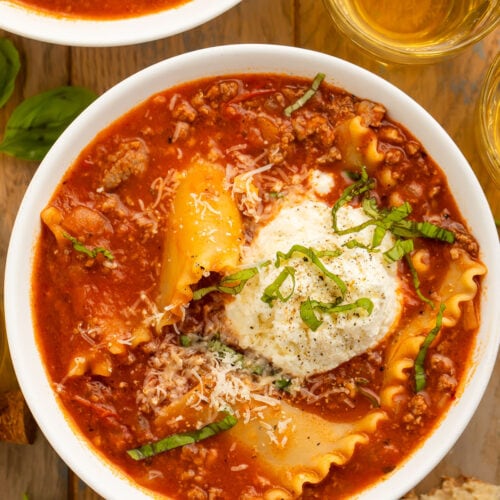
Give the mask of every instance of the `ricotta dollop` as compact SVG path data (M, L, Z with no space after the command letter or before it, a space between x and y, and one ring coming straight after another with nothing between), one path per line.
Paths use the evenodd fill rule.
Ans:
M321 201L305 200L296 205L284 207L271 222L261 228L251 243L243 249L243 266L269 260L273 263L262 268L257 276L251 279L240 293L227 303L226 310L230 340L243 349L249 349L269 360L275 366L294 377L305 377L330 370L373 347L389 332L401 313L401 299L397 274L397 264L386 262L382 253L394 244L393 238L388 234L377 251L370 251L365 248L347 248L342 245L353 238L365 245L370 245L374 228L368 227L354 234L338 235L332 228L331 208ZM343 303L351 303L362 297L370 298L374 306L371 314L361 307L347 312L331 314L315 312L323 322L314 332L300 317L300 304L308 299L331 303L340 294L337 285L301 254L296 253L279 267L274 266L277 251L285 253L296 243L318 251L339 249L338 254L320 257L322 262L328 270L338 275L348 285ZM264 290L281 272L284 264L295 269L295 286L290 279L285 282L281 291L284 296L292 293L288 301L275 300L272 306L261 300ZM339 228L356 226L368 219L361 208L343 206L337 214Z

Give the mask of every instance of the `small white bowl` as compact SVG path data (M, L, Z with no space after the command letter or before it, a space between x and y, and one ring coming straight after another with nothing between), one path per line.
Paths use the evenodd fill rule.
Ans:
M143 16L118 20L93 20L54 16L23 6L12 3L8 1L0 1L0 28L12 33L36 40L62 45L96 47L106 47L136 44L165 38L188 30L198 26L218 16L238 4L241 0L192 0L178 7Z
M437 122L421 107L405 94L381 78L347 62L327 55L291 47L263 45L234 45L201 50L175 57L152 66L128 78L101 96L67 129L47 155L34 176L19 210L13 231L8 253L5 284L5 300L8 337L14 366L25 397L42 431L58 454L93 489L108 499L147 498L147 494L129 481L92 450L67 421L54 396L34 338L31 305L31 274L34 245L40 233L40 214L67 169L96 134L126 112L155 93L174 85L207 76L240 73L282 73L312 77L319 71L326 73L328 81L355 94L384 104L392 118L406 126L421 141L428 152L447 174L450 187L481 248L481 258L488 268L482 289L481 306L481 324L473 358L473 369L469 370L464 390L440 424L419 449L389 477L367 490L360 496L363 500L394 499L401 497L433 469L455 443L473 415L488 383L496 358L500 334L500 310L496 301L500 294L500 274L499 245L493 218L482 190L468 163L455 144Z

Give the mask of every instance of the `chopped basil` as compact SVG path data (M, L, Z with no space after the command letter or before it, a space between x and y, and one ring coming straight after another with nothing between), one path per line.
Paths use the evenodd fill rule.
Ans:
M337 213L340 208L351 201L356 197L374 188L375 182L373 178L369 178L365 167L362 167L361 173L359 179L344 190L340 198L336 202L332 208L332 224L333 228L336 232L341 233L337 224Z
M19 54L13 43L8 39L4 38L0 38L0 108L4 106L11 96L13 92L16 78L20 68L20 61Z
M183 335L180 335L179 339L181 347L189 347L191 346L192 342L191 338L187 335Z
M30 160L41 161L55 141L67 127L96 97L94 93L84 88L67 86L63 86L31 97L22 102L13 112L7 123L3 140L0 144L0 152L24 159Z
M374 187L376 181L368 177L366 170L363 166L359 180L347 187L332 208L332 224L335 231L339 234L347 234L357 232L371 225L376 225L372 243L373 249L381 243L386 232L390 231L396 236L404 238L410 238L423 237L453 243L455 239L453 232L426 221L419 222L406 219L412 212L412 206L406 201L400 206L389 209L380 209L375 199L365 196L362 202L363 211L370 219L357 226L342 230L338 229L336 215L340 207L351 201L355 197L365 193Z
M312 331L316 331L323 322L317 318L315 314L314 309L313 301L309 298L307 300L302 302L300 306L300 317L304 322Z
M136 449L127 450L127 454L134 460L142 460L170 450L200 441L214 436L233 427L237 422L236 416L227 413L222 420L208 424L197 430L174 434L158 441L146 444Z
M311 248L306 247L302 245L294 245L285 253L278 251L276 254L275 266L279 267L282 260L287 260L291 258L294 253L300 253L307 257L323 274L334 281L337 285L343 298L347 290L347 287L344 281L340 277L328 270L320 260L320 256L329 255L335 255L337 254L336 250L323 252L319 252Z
M275 380L274 384L279 390L288 391L291 384L291 379L285 378L282 378Z
M219 338L215 337L209 341L209 346L210 351L215 352L218 357L222 359L229 355L231 363L234 366L244 367L244 355L238 352L232 348L222 342Z
M314 311L317 310L324 313L331 314L336 314L351 311L360 308L365 309L369 315L373 310L374 304L370 299L365 297L357 299L354 303L341 304L342 299L339 296L336 301L332 303L326 303L310 299L310 298L301 303L300 312L301 317L311 330L316 331L318 327L322 324L321 320L317 318Z
M325 77L325 74L319 72L315 77L312 83L310 88L299 98L292 104L285 108L284 112L285 116L290 117L292 113L303 106L310 99L311 99L318 89Z
M387 232L391 232L395 238L395 243L392 248L384 252L384 258L389 262L396 262L406 257L412 276L415 289L420 299L433 307L433 303L421 293L418 275L411 262L409 255L414 249L413 239L420 237L435 239L448 243L452 243L456 240L453 232L426 221L417 221L409 220L408 216L412 213L412 206L406 201L400 206L387 209L382 209L378 207L376 199L367 195L375 184L375 180L369 178L365 167L363 167L360 176L354 183L347 187L332 208L332 227L340 235L356 233L370 226L374 226L372 240L370 245L364 245L354 239L343 245L349 248L364 248L369 251L375 251L381 244ZM354 198L363 194L362 204L363 212L370 218L359 225L343 229L339 229L337 222L337 211L344 205Z
M426 385L426 378L424 364L428 349L438 334L441 328L443 312L446 304L442 303L436 318L436 325L427 335L417 355L414 368L415 372L415 391L418 392L422 391Z
M359 248L367 250L375 253L379 251L379 250L368 245L362 243L355 239L351 239L346 242L343 246L350 249L357 248Z
M87 247L81 242L76 238L64 232L63 236L71 242L74 249L75 250L84 254L91 258L96 258L98 254L102 254L106 259L110 260L114 260L113 254L108 250L102 247L98 247L91 249Z
M409 255L405 255L406 261L411 273L414 287L417 295L421 300L429 305L433 309L435 304L430 299L423 295L420 289L420 280L417 272Z
M275 300L278 299L283 302L285 302L289 300L293 294L295 289L295 269L289 266L285 266L280 273L276 279L269 285L265 289L261 298L262 301L267 303L272 307ZM289 276L292 281L292 288L289 294L285 296L283 296L280 289L283 284L287 279Z
M397 240L392 248L385 252L383 254L387 261L391 262L395 262L401 260L405 256L410 253L414 250L414 245L413 240L409 239L410 240Z
M239 294L246 284L248 280L258 274L260 267L267 266L271 262L264 262L262 265L245 269L224 277L221 280L218 284L196 290L193 293L193 300L197 300L214 291L217 291L233 295Z
M269 198L274 199L279 199L285 197L285 194L282 192L272 191L268 193Z

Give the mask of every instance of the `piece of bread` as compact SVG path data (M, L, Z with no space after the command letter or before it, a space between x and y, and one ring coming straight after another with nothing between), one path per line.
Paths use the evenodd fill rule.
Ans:
M4 441L19 444L30 444L34 442L36 431L36 424L27 406L23 396L20 390L14 390L0 394L0 441Z
M430 491L430 492L423 494L410 493L404 497L404 500L500 500L500 486L487 483L472 477L461 476L457 477L446 477L442 478L441 486Z

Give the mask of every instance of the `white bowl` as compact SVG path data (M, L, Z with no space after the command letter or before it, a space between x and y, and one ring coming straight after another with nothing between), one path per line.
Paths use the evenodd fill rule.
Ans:
M146 498L145 493L137 489L89 448L86 443L67 422L55 398L34 339L31 306L31 266L34 246L40 231L39 215L65 171L97 133L123 114L153 94L171 86L205 76L251 72L285 73L312 77L319 71L326 73L328 81L355 94L384 104L393 119L405 125L421 141L428 152L447 174L450 187L481 247L481 258L489 269L482 288L482 319L474 354L474 365L468 374L464 392L454 403L444 420L420 448L390 476L361 495L364 500L399 498L430 472L455 443L473 415L487 385L496 359L500 333L500 310L495 299L500 296L500 260L498 256L499 245L493 219L480 185L462 154L440 125L422 108L402 92L382 79L352 64L327 55L290 47L262 45L236 45L201 50L175 57L152 66L123 81L96 100L65 132L50 151L38 169L20 207L13 231L8 254L5 284L5 301L8 336L12 357L20 384L29 405L42 431L56 451L78 476L106 498Z
M7 0L0 2L0 28L19 35L41 41L64 45L77 46L97 47L130 45L160 39L183 32L198 26L214 18L238 4L241 0L192 0L178 7L143 16L118 20L92 20L65 18L60 16L52 16L27 7L11 3Z

